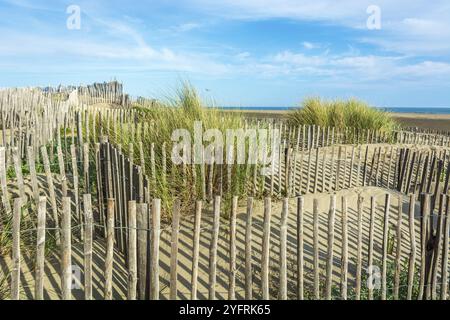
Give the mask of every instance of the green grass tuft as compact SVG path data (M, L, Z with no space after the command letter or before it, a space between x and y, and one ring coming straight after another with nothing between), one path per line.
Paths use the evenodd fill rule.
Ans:
M146 175L151 176L151 144L155 144L156 185L152 186L152 195L163 200L166 217L171 215L170 209L175 198L181 199L183 204L195 205L195 200L200 198L202 193L201 182L201 169L199 165L195 166L195 174L193 165L184 166L180 165L174 165L171 160L171 153L173 148L172 137L173 132L178 129L185 129L190 132L192 145L194 144L194 125L196 121L202 122L204 131L211 129L219 130L226 140L226 129L241 129L245 127L245 119L240 113L222 113L219 109L208 106L204 103L193 86L185 82L175 93L172 97L163 102L148 104L134 104L134 109L138 111L138 124L136 132L128 125L121 126L117 131L112 129L109 133L109 140L116 145L121 145L126 156L130 156L129 151L130 145L132 145L134 163L140 164L140 156L139 141L142 141L144 154ZM246 179L246 165L233 165L233 170L232 192L224 192L227 197L236 194L243 194L248 186L250 179ZM216 189L219 184L220 169L223 170L223 186L225 190L227 166L221 167L217 165L214 168L214 184ZM165 179L163 173L163 153L162 148L164 142L166 146L166 158L167 172ZM191 208L181 208L186 212L192 212ZM205 168L208 173L209 166ZM204 143L205 147L210 143ZM207 172L206 181L209 177ZM112 122L110 127L114 128ZM219 190L215 189L214 194ZM182 173L186 169L186 174Z
M378 130L389 133L395 129L400 125L392 118L391 114L382 110L372 107L365 102L356 99L342 100L327 100L319 98L308 98L302 103L302 107L291 112L289 116L289 120L292 125L315 125L323 127L333 127L342 129L347 128L353 128L363 130Z

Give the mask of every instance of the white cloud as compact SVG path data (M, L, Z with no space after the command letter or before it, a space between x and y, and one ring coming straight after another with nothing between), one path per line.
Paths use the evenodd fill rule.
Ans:
M355 55L354 54L338 55L323 54L319 55L306 55L302 53L295 53L291 51L284 51L268 58L267 63L271 66L270 70L273 75L280 74L296 76L307 76L332 77L338 79L344 79L350 81L367 81L371 82L391 80L426 81L436 82L443 81L447 82L450 81L450 63L433 61L413 62L406 56ZM262 70L269 70L266 64Z
M287 63L293 65L317 66L321 66L325 64L327 60L323 57L319 56L306 55L302 53L294 53L290 51L284 51L277 54L273 57L274 62L281 63Z
M237 53L236 58L239 60L244 60L250 57L252 55L248 52L242 52L238 54Z
M178 32L187 32L192 30L197 29L201 27L201 24L195 23L187 23L174 27L174 30Z
M401 53L418 54L434 54L450 53L450 4L448 0L435 0L432 4L427 0L417 0L413 1L407 0L377 0L374 4L374 0L317 0L313 1L307 0L218 0L213 2L205 0L184 0L194 5L199 10L230 19L247 19L251 20L281 18L303 21L311 21L322 22L328 25L338 25L362 30L366 29L366 23L368 16L366 10L369 6L375 4L381 8L382 20L382 29L376 32L372 31L360 41L373 44L384 49Z
M316 49L322 47L319 44L313 43L306 41L304 42L302 42L302 46L306 49L309 50Z

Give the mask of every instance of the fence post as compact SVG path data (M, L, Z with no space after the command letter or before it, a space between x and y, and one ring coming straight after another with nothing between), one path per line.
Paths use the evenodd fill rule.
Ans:
M304 198L299 196L297 203L297 255L298 259L297 264L297 272L298 280L297 278L298 296L298 300L304 300L304 251L303 253L304 247Z
M137 204L137 262L138 282L139 300L146 300L147 286L147 274L148 270L147 265L147 252L149 235L148 206L147 204Z
M170 276L170 300L176 300L178 294L177 285L178 281L177 277L178 257L178 250L179 234L180 224L181 204L179 199L177 199L174 204L173 210L172 221L171 249Z
M315 300L320 300L320 271L319 248L319 203L318 199L314 199L313 206L313 256L314 278L314 294Z
M389 241L389 231L390 209L390 194L387 194L385 200L384 224L383 239L383 245L382 268L382 281L381 296L381 300L386 300L387 292L387 261Z
M70 148L71 152L72 175L73 179L74 205L75 203L75 214L78 220L78 221L81 225L81 240L83 236L83 229L84 229L82 225L83 221L80 211L79 200L79 183L78 166L76 152L76 147L73 143Z
M411 246L410 252L408 270L408 285L407 300L411 300L412 296L414 280L415 273L416 255L416 235L415 204L416 198L415 194L410 194L409 215L409 221L410 243L410 248Z
M271 216L271 197L265 198L264 211L263 239L262 246L261 271L261 280L262 288L263 300L270 300L269 287L269 270L270 250L270 246Z
M358 196L357 211L357 236L356 271L356 287L355 291L356 295L355 299L360 301L361 295L361 287L362 265L362 252L363 230L363 213L364 215L363 206L364 198L360 195Z
M27 149L27 155L30 172L31 186L32 186L33 196L34 200L37 205L40 201L39 194L39 188L37 178L36 167L35 162L34 151L33 147L29 146Z
M11 210L11 205L9 199L9 194L7 186L6 170L7 172L6 163L6 148L4 147L0 147L0 180L2 195L2 203L7 212L10 213L12 209Z
M91 195L86 193L83 197L84 210L85 222L84 249L84 268L85 300L92 300L92 265L93 243L93 217L91 199Z
M285 198L283 201L283 205L281 218L280 229L280 281L279 296L280 300L287 300L287 231L288 233L287 226L287 222L289 211L289 198Z
M371 196L371 213L370 220L369 235L369 239L368 260L368 264L369 268L373 266L373 262L374 240L374 230L375 226L376 204L376 200L375 196ZM373 290L374 288L370 285L369 284L368 291L368 298L369 300L373 300Z
M213 222L212 237L210 246L209 267L209 300L216 300L216 283L217 261L217 254L218 242L220 223L220 219L221 197L217 195L214 200L214 215Z
M41 148L42 158L44 165L45 173L46 175L49 192L50 199L53 215L55 227L55 238L58 245L60 244L60 232L59 227L58 210L54 185L53 179L50 167L50 164L48 156L46 147L42 146Z
M252 223L253 215L253 198L249 197L247 201L247 216L246 223L245 246L245 300L252 300L253 294L252 296L253 283L252 279L253 275L252 260L252 227L253 221Z
M230 263L229 286L229 300L235 300L236 298L235 292L236 280L236 221L238 206L238 197L234 196L232 200L232 204L230 220Z
M200 236L201 221L202 211L202 201L197 201L196 204L195 223L194 227L193 246L192 274L191 287L191 300L197 300L198 273L199 256Z
M71 290L72 284L71 243L71 199L67 197L63 199L62 209L61 230L62 228L61 237L61 264L62 296L62 300L72 300L72 295Z
M334 223L335 225L336 201L336 195L332 195L330 199L330 209L328 219L328 247L326 277L327 277L326 282L326 299L331 301L332 297L332 281L333 259L334 242L335 232L335 228Z
M448 300L448 275L449 259L449 255L450 221L450 197L447 197L446 215L444 231L444 241L442 259L442 272L441 270L442 275L441 280L442 283L441 288L441 300Z
M427 251L428 235L428 231L430 227L429 225L430 209L430 194L422 194L421 204L422 202L421 219L421 261L420 278L419 289L418 300L423 300L425 294L426 280Z
M46 226L46 211L47 197L40 197L38 204L38 213L37 234L36 257L35 283L35 300L43 300L44 296L43 295L44 270L45 258L45 242L46 234L45 230Z
M403 212L402 207L403 203L403 199L402 195L399 195L398 200L398 207L397 230L397 238L396 243L397 241L396 256L395 263L394 286L394 300L399 300L400 277L401 269L402 263L401 265L402 254L401 256L402 248L402 230Z
M115 203L114 199L108 199L107 206L107 217L106 246L105 269L105 279L104 300L112 300L112 284L113 274L114 240L114 217Z
M11 300L20 300L20 279L21 259L20 244L21 240L20 233L21 233L20 229L22 209L22 198L14 198L14 204L12 226L12 258L11 281Z
M161 199L154 199L152 206L152 216L151 245L152 249L151 254L151 260L150 271L151 275L150 296L150 300L159 300L159 256L160 230L160 225L161 203Z
M348 206L347 199L344 195L342 198L342 213L341 217L342 233L342 248L341 271L341 296L342 300L347 300L348 280L348 219Z
M137 234L136 227L137 229L136 206L136 201L129 201L128 206L128 233L129 231L128 244L128 300L136 300L137 282Z

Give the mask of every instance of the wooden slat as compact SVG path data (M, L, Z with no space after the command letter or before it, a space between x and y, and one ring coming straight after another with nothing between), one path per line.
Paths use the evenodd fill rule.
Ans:
M238 202L239 198L235 196L232 200L232 203L230 219L230 245L229 250L230 252L229 257L230 261L229 272L229 285L228 300L236 300L236 230L236 222L238 206Z
M209 300L215 300L216 298L217 264L217 259L218 241L220 224L221 196L219 196L214 197L213 221L211 239L210 245L209 258Z
M253 278L252 255L252 234L253 212L253 198L249 197L247 201L247 213L246 222L245 245L245 300L252 300L253 296Z
M280 275L279 298L281 300L287 300L287 235L288 229L287 222L289 211L289 198L285 198L283 201L283 205L281 217L280 228Z
M348 296L348 206L347 199L344 195L342 198L342 211L341 220L342 234L341 267L341 300L347 300Z
M159 300L159 293L160 289L159 278L159 257L160 237L161 229L160 231L161 208L161 199L154 199L152 205L152 216L151 239L151 251L150 272L151 276L150 291L150 300Z
M107 206L107 219L106 223L107 227L106 236L106 246L105 267L105 271L104 276L105 280L104 299L107 300L112 300L112 296L113 294L112 290L113 282L113 275L114 253L114 219L115 203L114 199L108 199Z
M129 236L128 241L128 300L136 300L137 288L137 233L136 228L137 228L136 205L136 201L129 201L128 206L128 232Z
M398 200L398 212L397 219L396 242L396 257L395 262L394 285L394 291L393 295L395 300L399 300L400 284L400 279L402 264L402 232L403 212L402 208L403 204L403 199L402 195L399 195Z
M422 195L422 200L421 225L421 259L420 278L419 287L418 300L423 300L425 296L426 282L427 249L429 229L430 228L429 224L430 210L431 197L428 193Z
M304 198L299 196L297 204L297 264L297 295L299 300L304 300Z
M389 240L389 233L390 211L390 204L391 200L390 198L390 194L387 194L385 200L384 217L383 240L383 244L382 267L382 279L381 296L381 300L386 300L387 294L387 264Z
M92 300L92 286L93 268L92 264L93 246L93 216L91 200L91 195L87 194L83 195L84 213L85 225L84 236L84 282L85 300Z
M0 147L0 182L2 194L2 203L4 208L6 209L7 213L11 213L12 208L11 207L9 193L7 186L7 180L6 173L7 169L6 164L6 148L4 147Z
M330 208L328 218L328 246L326 270L326 299L331 301L332 297L332 285L333 275L332 275L334 260L334 251L335 229L336 202L336 196L332 195L330 198Z
M47 197L40 197L38 204L38 213L37 232L36 257L35 280L35 300L44 300L44 281L45 251L46 229L46 216L47 212L46 208L47 202Z
M261 268L261 276L262 296L263 300L270 300L269 285L269 273L270 251L270 242L271 220L271 214L272 210L271 205L272 205L271 198L267 197L264 202L264 212L263 235L262 247Z
M191 291L191 300L197 300L197 295L199 264L199 257L200 237L200 233L202 213L202 201L197 201L195 211L195 218L194 231L193 242L192 265Z
M412 300L413 289L414 283L415 270L416 258L416 231L415 208L415 204L416 200L415 198L415 194L411 194L409 198L410 198L409 203L409 235L410 251L408 269L408 283L407 296L407 300Z
M42 158L44 165L45 175L46 173L47 184L53 216L55 227L55 238L58 245L60 242L59 222L58 213L58 209L56 200L56 196L53 179L46 147L42 145L41 150Z
M320 268L319 245L319 204L318 199L314 199L313 206L313 257L314 279L314 296L315 300L320 300Z
M84 232L83 221L80 210L80 207L79 202L80 204L79 195L79 182L78 167L76 151L76 147L73 143L70 148L71 152L72 175L73 181L73 190L74 200L75 210L75 214L81 226L81 237L83 237Z
M33 147L29 146L27 149L27 155L30 172L31 185L33 193L33 198L36 204L39 205L40 200L39 195L39 189L36 170L34 151Z
M441 280L442 284L441 285L441 300L445 300L449 299L448 292L448 285L449 287L448 278L449 261L449 257L450 225L450 196L447 199L446 219L445 221L443 245L442 262L442 267L441 274L442 272Z
M149 218L148 205L142 203L136 205L137 213L137 257L138 269L137 267L138 275L138 296L139 300L145 300L146 298L148 279L147 280L148 267L148 263L147 259L148 253L148 245L149 233L148 228L149 230Z
M72 300L72 294L71 290L72 286L72 262L71 254L72 256L71 241L71 198L63 198L62 203L61 235L61 278L62 296L62 300Z
M170 274L170 300L176 300L178 295L178 277L177 279L178 271L178 249L180 221L181 207L181 203L179 199L177 199L174 204L172 214L172 224L171 247L171 251Z
M21 239L21 230L20 230L22 210L22 198L15 198L14 201L14 205L12 221L12 257L11 280L11 300L20 300L20 285L21 263L21 253L20 249Z
M369 236L369 240L368 259L368 268L373 267L374 251L375 224L376 216L376 199L373 195L371 198L371 208L370 219ZM373 286L369 286L368 289L368 298L369 300L373 300Z
M360 195L358 195L357 206L357 240L356 247L357 245L356 260L356 278L355 299L360 301L361 295L361 288L362 266L362 256L363 234L363 218L364 212L363 208L364 198Z

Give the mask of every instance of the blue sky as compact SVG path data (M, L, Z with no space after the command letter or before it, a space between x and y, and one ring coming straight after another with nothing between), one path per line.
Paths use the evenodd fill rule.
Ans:
M181 80L190 80L206 99L212 99L221 105L246 106L297 106L304 97L321 95L330 98L357 96L381 107L450 106L450 0L427 1L423 0L252 0L155 0L147 1L91 0L87 1L41 0L0 0L0 87L69 84L84 84L116 78L124 82L126 90L132 94L160 98L170 96ZM65 26L69 16L66 12L68 5L78 5L81 10L81 30L70 30ZM377 5L381 11L381 30L369 30L366 23L370 15L366 9L371 5Z

